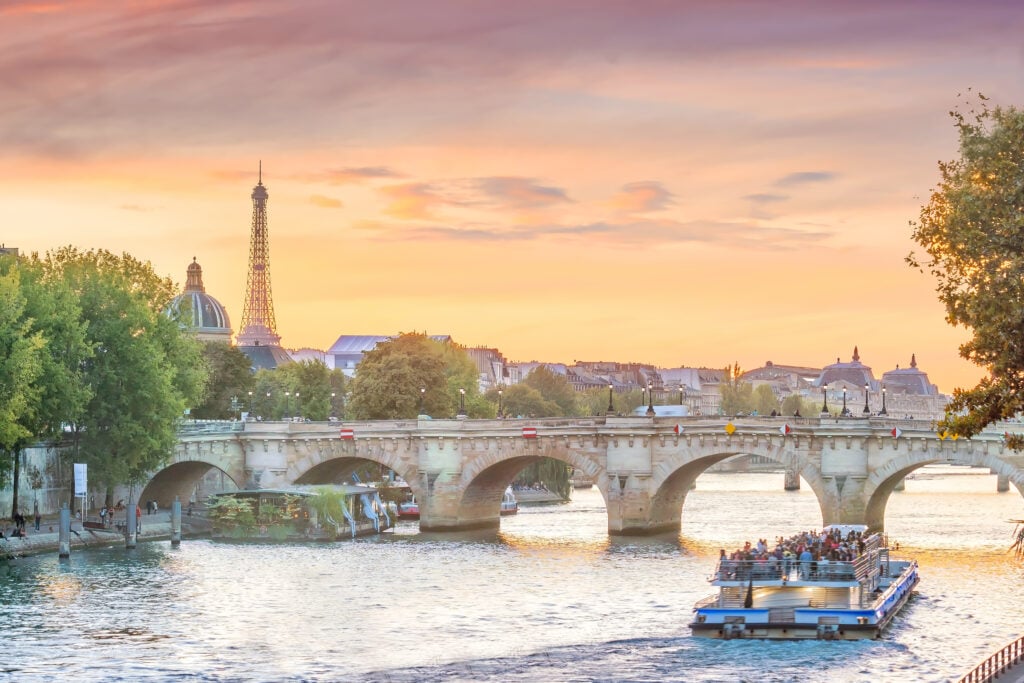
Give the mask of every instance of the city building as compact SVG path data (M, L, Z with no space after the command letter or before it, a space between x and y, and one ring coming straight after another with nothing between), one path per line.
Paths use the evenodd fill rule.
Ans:
M194 257L192 263L187 268L186 283L183 293L174 298L168 308L168 313L176 317L187 327L194 330L197 338L206 341L215 341L227 344L231 343L232 331L229 317L225 308L216 298L206 292L202 278L202 269Z

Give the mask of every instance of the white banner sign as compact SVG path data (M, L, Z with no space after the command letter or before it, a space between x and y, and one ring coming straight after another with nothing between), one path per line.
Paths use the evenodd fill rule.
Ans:
M87 485L87 464L81 463L75 463L73 466L74 484L75 488L74 496L83 496L87 495L88 486Z

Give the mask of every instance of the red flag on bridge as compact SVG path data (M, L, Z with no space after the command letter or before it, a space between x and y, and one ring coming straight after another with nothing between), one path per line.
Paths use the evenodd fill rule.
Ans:
M902 434L902 429L901 431L898 427L894 427L891 431L891 435L895 438L899 438Z
M537 429L534 427L522 427L522 434L523 438L537 438Z
M780 431L784 436L789 434L793 431L788 423L780 427Z
M678 435L682 433L685 430L682 426L677 423L674 427L673 429L674 433Z
M349 440L354 439L354 430L350 428L344 428L340 430L339 435L341 439L345 439Z

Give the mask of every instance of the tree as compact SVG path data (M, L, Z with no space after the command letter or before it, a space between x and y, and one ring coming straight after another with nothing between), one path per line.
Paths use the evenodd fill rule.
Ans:
M801 417L813 417L819 415L821 406L812 399L807 399L795 393L787 396L782 403L781 412L783 415L794 416L798 410Z
M423 409L427 415L449 416L454 414L456 404L451 396L445 362L437 345L424 334L402 334L395 338L379 344L362 358L352 382L348 409L355 420L415 418L418 413L422 390Z
M203 341L201 348L203 360L209 377L203 401L191 411L191 416L202 419L226 419L238 416L236 410L232 409L232 398L236 400L239 412L249 411L249 393L255 385L250 359L236 347L218 341Z
M141 262L126 254L119 256L103 250L82 252L70 246L47 254L41 263L47 277L62 279L76 296L86 325L84 338L94 353L80 365L83 379L90 396L80 417L72 423L76 441L76 461L89 463L91 480L109 485L140 482L149 472L169 459L177 439L177 424L185 407L197 404L207 377L197 341L164 312L177 291L171 280L157 276L150 264Z
M64 426L78 419L89 397L89 392L82 379L81 364L93 354L85 340L86 324L82 319L76 296L63 279L47 277L38 257L0 259L0 272L17 275L25 303L22 318L32 333L45 341L39 357L40 371L34 382L36 400L30 410L23 413L21 424L28 433L11 447L13 464L12 509L19 509L20 460L21 451L30 441L61 439ZM4 466L10 461L3 459Z
M537 390L545 400L554 403L557 407L557 412L545 416L571 416L579 414L579 407L575 392L565 376L557 374L544 365L537 365L526 377L522 383Z
M766 384L761 384L753 389L752 398L753 408L759 415L766 416L779 411L779 402L774 392L770 386Z
M561 408L552 401L548 401L538 390L523 383L508 386L504 391L503 398L503 409L506 415L513 417L544 417L557 415Z
M273 371L276 375L277 382L282 389L291 393L291 406L293 415L302 416L314 421L325 421L331 412L332 371L320 360L307 360L282 366ZM336 370L337 375L343 374Z
M719 387L721 398L721 409L724 415L736 415L742 413L748 413L754 411L753 386L749 383L740 381L743 372L737 362L725 368L723 379Z
M37 381L43 373L43 359L46 341L41 333L32 329L32 321L25 318L26 300L21 291L19 274L15 271L0 276L0 395L4 396L0 404L0 449L14 457L2 459L2 472L6 475L13 463L17 478L18 455L22 443L33 434L27 424L31 421L39 406L41 391ZM17 509L16 497L13 508Z
M912 252L906 259L911 266L930 272L938 281L937 294L946 309L948 323L972 330L972 338L960 346L960 355L987 370L988 375L971 389L958 388L939 428L960 436L975 435L992 422L1014 416L1024 410L1024 308L1024 112L1013 107L990 107L985 96L978 95L977 110L950 112L959 135L959 159L939 163L940 182L921 211L918 222L912 222L913 238L928 255L920 259ZM1024 437L1010 435L1006 443L1017 451L1024 447Z

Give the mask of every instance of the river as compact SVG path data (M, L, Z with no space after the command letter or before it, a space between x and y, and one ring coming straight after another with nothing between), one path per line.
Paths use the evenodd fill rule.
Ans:
M1021 497L1015 492L996 494L996 477L963 468L925 469L889 501L886 532L902 546L898 555L917 557L922 579L916 595L879 640L848 642L713 641L689 636L692 603L713 591L707 581L719 549L821 526L820 512L811 490L782 491L782 474L704 474L686 500L680 537L608 538L603 500L596 489L577 491L573 503L522 509L518 516L503 518L500 534L420 534L413 522L379 538L320 545L235 545L187 539L175 550L166 542L144 543L130 553L121 548L76 552L63 564L54 554L17 560L0 569L0 631L3 635L2 675L17 681L390 681L953 681L991 651L1024 631L1024 571L1007 551L1014 527L1007 520L1024 516Z

